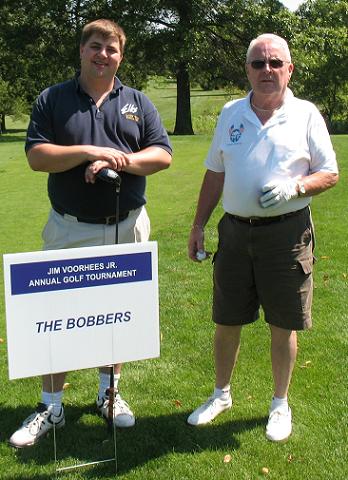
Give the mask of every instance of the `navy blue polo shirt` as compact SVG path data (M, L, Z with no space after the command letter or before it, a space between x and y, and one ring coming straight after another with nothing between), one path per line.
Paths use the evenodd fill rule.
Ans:
M40 94L33 108L25 146L26 152L36 144L51 143L59 145L90 145L115 148L127 153L137 152L149 146L158 146L171 153L171 148L168 137L155 107L143 93L122 84L116 77L114 87L99 109L91 97L82 90L77 78L49 87ZM74 216L90 219L115 215L115 187L98 179L93 185L85 183L84 174L88 162L64 172L48 174L48 192L52 207ZM120 214L138 208L146 203L145 195L146 177L120 172L122 179L120 194Z

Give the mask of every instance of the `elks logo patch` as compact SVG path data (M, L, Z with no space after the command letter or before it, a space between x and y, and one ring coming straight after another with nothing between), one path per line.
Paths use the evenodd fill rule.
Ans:
M131 120L137 122L139 121L139 116L134 114L138 111L138 107L135 105L131 103L129 103L122 107L121 112L124 116L125 114L126 119Z
M240 128L235 128L234 124L233 123L229 129L229 133L230 139L232 143L237 143L240 139L244 131L244 127L242 123L241 123L239 127Z

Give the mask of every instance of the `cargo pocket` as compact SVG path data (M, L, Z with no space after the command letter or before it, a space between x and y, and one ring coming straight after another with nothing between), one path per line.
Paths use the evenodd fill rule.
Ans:
M302 260L298 260L298 264L299 264L304 274L308 275L312 273L313 269L313 261L310 259L300 259Z
M306 322L309 322L308 325L311 325L311 319L310 321L311 314L311 310L313 291L313 278L312 274L313 268L313 262L312 258L308 258L304 259L298 260L299 272L304 273L301 276L300 284L297 291L298 292L301 304L301 309L303 313L307 318Z

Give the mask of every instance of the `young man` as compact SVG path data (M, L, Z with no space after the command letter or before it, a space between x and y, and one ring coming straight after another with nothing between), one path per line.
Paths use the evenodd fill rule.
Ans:
M122 29L115 23L109 20L97 20L86 25L82 32L80 48L81 68L74 79L50 87L42 92L34 106L27 135L26 150L29 163L33 170L48 172L48 193L52 208L48 221L43 231L44 249L56 249L113 244L115 237L115 189L113 185L96 179L95 175L105 166L118 172L122 179L122 185L120 193L119 243L148 241L150 225L145 206L145 196L146 176L169 167L171 160L171 149L167 135L161 123L157 110L144 94L126 86L115 76L122 61L126 38ZM10 444L18 448L33 445L55 425L59 428L65 424L65 419L62 398L65 373L44 376L41 401L36 410L10 438ZM115 425L119 427L132 427L135 422L133 412L117 392L113 408ZM110 367L100 368L100 380L97 407L102 415L107 419L109 402L108 393ZM114 382L117 390L122 365L116 365Z

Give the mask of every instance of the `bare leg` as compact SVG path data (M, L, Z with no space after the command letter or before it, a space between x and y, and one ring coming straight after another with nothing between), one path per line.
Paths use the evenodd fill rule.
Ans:
M240 346L241 326L226 326L217 324L216 327L214 345L216 379L216 388L223 388L230 383L231 376L237 360Z
M272 441L284 441L291 435L292 427L292 417L291 410L288 405L287 396L297 353L297 335L296 331L283 329L270 325L271 335L271 351L272 367L274 383L274 397L271 404L270 413L266 429L266 437Z
M287 397L293 369L295 364L297 353L297 335L296 331L287 330L274 326L270 325L271 335L271 353L273 377L275 390L274 391L274 397L283 398Z
M187 419L188 424L195 426L209 423L221 413L231 408L232 404L232 399L229 390L229 386L232 373L238 357L240 342L241 326L227 326L216 324L214 344L215 368L216 373L215 386L218 389L224 390L222 396L215 390L213 395L203 404L194 411Z

